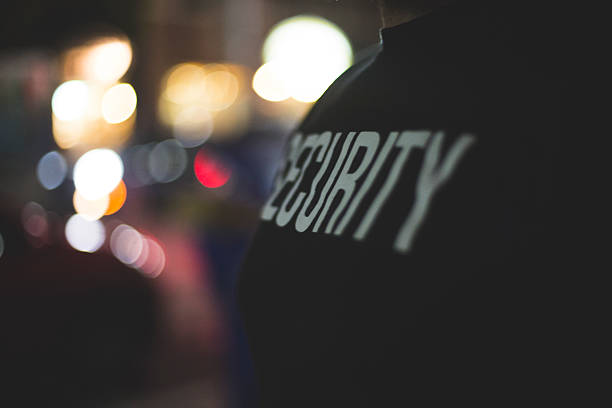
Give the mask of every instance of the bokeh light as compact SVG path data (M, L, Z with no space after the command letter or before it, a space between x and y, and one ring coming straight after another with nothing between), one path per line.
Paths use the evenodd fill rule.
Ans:
M118 154L112 150L102 148L88 151L79 158L74 167L73 177L76 188L83 197L89 200L95 200L109 194L115 189L122 179L124 170L124 166Z
M239 81L235 74L225 69L224 65L214 65L207 68L211 71L205 76L205 106L212 111L219 111L229 108L235 102L239 92Z
M182 105L196 102L200 100L204 97L206 90L206 71L203 65L198 63L182 63L173 67L166 76L164 95L168 100L177 104Z
M184 149L178 141L173 139L169 139L157 144L151 151L149 155L148 165L150 174L157 182L164 183L171 182L179 178L185 172L187 165L187 155Z
M147 254L138 260L138 269L146 276L150 278L156 278L162 273L166 265L166 255L164 250L160 244L156 240L151 237L145 236L143 241L145 245L146 250L143 250L143 254Z
M155 181L151 175L149 169L149 155L155 144L153 143L142 145L136 145L127 149L126 154L127 173L126 181L128 187L140 187L154 183Z
M111 235L110 242L111 251L118 260L127 265L138 270L144 275L150 278L155 278L161 274L166 264L166 257L165 252L161 245L152 237L142 234L134 228L125 224L121 224L114 229Z
M131 266L135 264L142 255L145 244L142 235L135 229L125 224L121 224L114 229L110 238L110 248L115 257L123 263Z
M255 91L265 99L271 100L280 99L286 86L291 97L302 102L313 102L317 100L335 79L351 65L353 57L351 46L346 36L340 28L329 21L319 17L311 16L296 16L283 21L273 27L264 44L263 51L263 63L273 62L277 64L264 70L253 84ZM267 99L268 93L273 99ZM272 85L275 81L279 84Z
M101 221L97 220L88 220L79 214L75 214L68 219L65 228L65 235L70 246L79 251L92 253L98 250L103 244L105 240L105 228Z
M104 215L111 215L119 211L123 206L127 198L127 191L126 186L123 180L121 180L117 187L110 193L108 207Z
M281 62L271 61L263 65L255 72L252 85L255 92L262 98L269 101L276 102L285 100L291 97L288 81L285 75L286 70Z
M68 122L59 120L54 117L52 121L52 128L54 140L59 147L63 149L69 149L78 145L82 138L85 127L83 123L77 122Z
M84 197L80 194L79 190L75 190L73 197L73 205L76 212L83 217L89 220L96 220L104 216L109 206L109 195L105 195L99 198L91 200Z
M41 185L48 190L52 190L60 186L66 177L68 169L66 161L62 155L56 151L52 151L45 154L38 162L36 170L37 177Z
M21 213L24 230L33 237L43 238L47 235L49 226L48 224L47 213L45 209L39 204L35 202L27 202L23 208Z
M134 95L130 96L133 90L126 84L118 88L92 81L83 83L87 88L87 97L77 100L78 108L82 112L72 120L64 120L54 114L52 118L53 137L58 146L64 149L78 149L82 151L100 147L119 147L130 137L133 132L135 121L135 117L133 109L136 99ZM110 120L119 123L109 123Z
M105 82L113 82L117 81L126 73L130 66L132 61L132 48L130 42L126 39L114 37L108 37L99 39L88 46L84 47L84 52L82 52L77 64L81 75L87 79Z
M174 66L167 71L162 81L158 103L158 112L160 121L172 129L173 135L186 148L194 147L203 144L209 137L226 138L238 135L245 131L250 116L249 101L246 97L245 68L235 64L221 63L204 64L199 62L186 62Z
M197 154L194 161L194 172L199 182L204 186L210 188L217 188L226 184L230 178L232 173L230 169L218 158L214 156L210 153L202 149Z
M142 268L148 260L149 254L149 247L147 237L139 233L139 241L142 245L141 250L138 254L137 258L131 263L131 266L136 269Z
M130 84L116 84L127 73L132 61L132 48L129 40L121 35L108 35L103 37L98 37L83 45L71 48L66 51L61 61L62 77L68 81L60 85L56 90L52 99L52 126L54 140L61 149L74 149L81 153L94 148L117 148L127 141L133 132L135 123L136 95Z
M207 108L200 106L192 106L186 108L179 113L176 118L173 127L173 136L179 141L183 147L188 148L199 146L205 142L212 134L214 126L212 117Z
M52 98L52 112L57 118L63 121L72 121L84 118L86 114L89 100L89 90L88 86L85 82L78 80L73 80L62 83L54 92Z
M126 83L123 83L115 85L106 91L102 99L102 107L101 105L103 119L110 124L115 124L123 122L132 116L137 107L137 96L132 86Z
M216 111L226 109L234 103L239 93L239 79L234 71L223 64L213 64L205 65L193 62L179 64L171 68L165 76L165 80L162 83L162 96L171 102L180 105L193 105L202 106L212 111Z

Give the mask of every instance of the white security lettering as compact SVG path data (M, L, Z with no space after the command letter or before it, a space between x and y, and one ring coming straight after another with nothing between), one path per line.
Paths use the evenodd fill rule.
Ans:
M460 134L454 142L445 148L445 132L419 131L390 132L383 145L378 131L349 132L341 143L344 135L340 132L334 134L330 131L305 137L299 132L290 140L286 163L275 178L273 191L263 207L261 217L265 222L274 219L278 227L285 227L294 220L295 231L303 232L312 227L312 233L324 228L325 233L341 236L347 232L347 228L354 223L356 227L351 238L360 242L366 239L389 201L399 182L407 162L413 155L413 149L425 149L420 171L415 176L414 201L405 220L401 223L392 248L401 253L410 253L416 238L429 213L432 200L443 185L449 181L463 157L477 139L472 134ZM311 184L306 186L306 180L310 180L315 171ZM372 191L375 186L381 188L376 192ZM362 219L354 219L364 212ZM314 165L319 167L314 169L307 170ZM364 203L372 198L371 203Z
M325 173L328 167L336 145L341 135L341 133L336 134L331 145L328 149L332 134L331 132L324 132L319 138L314 148L315 151L318 146L322 147L315 159L318 163L323 160L323 156L325 155L325 159L311 185L310 191L298 215L295 223L295 227L298 232L302 232L308 229L318 212L318 209L313 211L308 215L305 214L315 194L318 184ZM324 154L327 149L327 155ZM299 196L297 198L301 200ZM300 193L301 195L305 193Z
M415 147L420 148L424 147L431 134L431 131L403 131L395 145L402 149L395 161L385 182L354 234L353 238L357 240L364 240L382 208L388 199L390 194L398 180L402 169L409 156L410 151Z
M440 163L440 158L444 137L444 132L439 132L434 135L431 143L427 149L420 174L417 182L415 202L409 215L401 227L394 244L394 248L399 251L405 253L410 251L416 234L419 228L427 215L430 203L435 193L451 176L459 161L468 149L475 141L475 137L468 134L460 136L448 152L442 163Z
M297 177L297 172L288 172L284 178L282 174L287 167L293 167L294 162L298 160L302 139L302 135L298 133L291 140L289 147L288 159L283 169L278 171L274 184L274 189L270 196L264 205L261 215L261 219L267 221L271 220L275 215L278 209L278 208L273 205L274 202L286 183L291 181L291 177Z
M391 132L388 137L366 178L357 194L355 196L340 223L334 232L335 235L341 235L353 216L361 201L371 187L394 144L399 133L397 132Z
M307 150L308 153L303 165L299 171L299 177L295 182L291 189L285 198L276 217L276 224L281 227L287 225L299 207L303 198L304 193L300 193L290 209L287 208L291 200L299 186L310 163L314 148L318 138L318 134L308 135L299 152L298 158L302 156ZM294 163L292 170L298 164Z
M312 212L316 215L319 211L324 202L328 192L332 185L348 151L350 145L356 133L357 132L350 132L347 137L343 144L342 149L330 176L327 181L316 205ZM318 232L322 222L324 220L327 210L324 210L319 216L313 228L313 232Z
M342 212L352 197L357 182L362 176L370 164L373 158L380 141L380 135L376 132L363 131L358 135L341 172L328 198L323 211L326 214L338 193L342 191L342 196L341 200L326 226L325 233L331 233L338 217ZM355 171L351 173L350 170L357 155L361 148L367 149L363 158Z

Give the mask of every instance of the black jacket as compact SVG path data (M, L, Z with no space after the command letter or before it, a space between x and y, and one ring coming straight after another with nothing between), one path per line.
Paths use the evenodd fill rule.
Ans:
M279 174L243 268L239 285L240 302L260 385L262 407L436 406L449 401L496 407L502 402L544 401L567 394L565 363L559 356L565 346L559 335L563 322L561 289L566 283L558 268L559 258L552 256L555 240L551 190L552 165L560 126L559 77L546 19L530 27L483 2L461 2L420 19L381 31L382 50L351 68L331 86L288 142L287 160Z

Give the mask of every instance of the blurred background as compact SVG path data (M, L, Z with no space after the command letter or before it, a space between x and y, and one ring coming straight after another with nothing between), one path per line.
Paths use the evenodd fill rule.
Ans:
M377 46L379 21L373 0L100 0L93 2L70 0L23 0L3 2L0 29L0 356L4 381L0 404L4 406L28 406L44 402L48 406L159 407L253 407L256 392L249 355L236 306L234 288L240 264L258 220L259 209L270 188L286 138L332 81L354 62Z

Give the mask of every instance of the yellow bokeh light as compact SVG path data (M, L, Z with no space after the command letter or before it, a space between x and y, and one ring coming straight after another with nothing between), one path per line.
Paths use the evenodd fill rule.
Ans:
M352 48L346 36L338 26L323 18L314 16L297 16L285 20L273 27L264 43L263 50L263 58L264 62L276 60L289 60L329 64L346 67L352 63ZM322 57L328 57L330 60L322 60Z
M254 77L253 84L255 90L262 98L273 101L279 101L287 98L280 98L287 93L296 100L303 102L315 102L336 78L352 64L352 48L347 38L340 28L323 18L311 16L297 16L292 18L285 20L273 27L264 44L263 51L264 66L258 70L259 77ZM269 66L261 71L269 63L274 63L273 69Z
M118 148L132 135L135 122L136 95L129 84L116 84L129 70L133 58L131 42L125 37L120 35L110 35L96 38L80 46L71 48L65 52L61 61L62 78L71 79L58 87L52 98L52 122L53 136L58 146L64 149L71 149L69 157L97 147Z
M88 220L96 220L104 216L108 209L110 200L108 194L100 198L91 200L84 197L80 194L78 190L75 190L73 197L73 205L77 213Z
M135 122L135 115L133 115L127 120L118 124L109 124L102 118L94 120L84 120L69 122L61 121L54 115L52 119L52 128L54 140L59 147L63 149L71 149L70 156L79 155L90 149L103 147L114 148L118 148L126 142L133 133Z
M168 70L162 81L158 103L158 112L160 120L173 130L174 135L184 147L194 147L203 143L211 136L223 138L241 134L248 117L244 112L248 107L248 101L245 97L245 68L234 64L218 63L205 64L198 62L186 62L177 65Z
M114 82L119 80L126 73L130 66L132 61L132 48L129 41L120 38L111 37L99 39L90 45L85 47L85 51L78 61L78 69L84 78L104 82Z
M298 101L308 103L314 102L319 99L326 90L343 71L329 70L323 65L317 67L311 66L309 67L305 66L295 65L289 68L289 87L292 98Z
M125 83L115 85L106 91L103 96L101 105L102 115L105 121L111 124L115 124L123 122L132 116L136 108L137 102L137 97L132 85Z
M263 65L255 72L252 85L256 93L263 99L274 102L282 101L288 99L291 95L285 76L285 70L282 64L273 60Z
M173 103L180 104L185 104L194 103L200 101L204 98L206 91L206 71L202 65L197 63L182 63L172 68L167 75L165 82L164 96Z
M52 121L52 128L54 140L59 147L63 149L69 149L77 146L80 142L83 135L87 133L88 123L85 121L62 121L53 114Z
M217 111L226 109L234 103L238 95L239 89L239 85L238 80L234 74L223 69L219 69L208 74L205 79L206 89L206 107L212 111Z
M178 64L169 71L162 85L162 97L177 105L203 106L212 111L217 111L225 109L232 105L238 96L240 88L239 81L236 75L221 64L213 64L206 66L199 63L192 62Z
M60 86L56 91L52 100L52 124L53 136L58 146L64 149L73 149L78 148L83 151L98 147L118 147L126 141L132 134L135 122L132 108L136 102L136 97L129 85L110 87L99 82L85 81L68 81ZM129 114L129 116L120 122L116 122ZM65 84L70 84L66 89Z

